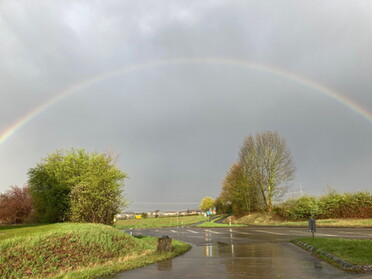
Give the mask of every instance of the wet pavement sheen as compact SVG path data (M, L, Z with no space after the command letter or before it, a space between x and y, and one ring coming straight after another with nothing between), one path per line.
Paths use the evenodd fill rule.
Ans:
M156 278L232 278L318 278L355 278L355 275L342 271L324 262L298 247L287 241L296 237L288 235L279 230L257 230L201 229L186 229L150 230L140 232L141 234L156 235L162 235L168 232L171 237L192 243L193 247L188 253L170 260L118 274L111 278Z

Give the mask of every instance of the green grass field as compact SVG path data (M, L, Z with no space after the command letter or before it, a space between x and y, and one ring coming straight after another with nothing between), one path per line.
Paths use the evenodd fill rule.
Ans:
M0 226L0 278L54 278L93 278L136 267L173 257L190 249L190 245L173 240L173 252L167 253L156 253L157 239L147 237L139 239L130 236L123 232L112 227L98 224L60 223L56 224L37 226Z
M308 220L302 221L291 221L285 220L278 216L274 214L264 213L252 213L252 214L244 216L240 218L233 218L233 223L236 224L272 226L308 226ZM318 227L372 227L372 219L317 219L316 222Z
M317 226L320 227L372 227L372 219L319 219L321 220L316 220ZM308 226L308 221L289 222L285 221L277 225L286 226Z
M342 239L320 238L301 238L297 239L312 246L318 250L326 252L345 260L352 264L361 265L372 265L372 240L350 239Z
M9 225L5 226L1 225L0 228L0 240L6 239L14 237L26 236L30 236L35 233L38 234L45 232L47 232L53 230L58 229L60 225L59 224L47 225L39 225L36 224L32 225Z
M192 216L172 217L150 218L133 219L123 220L119 220L115 223L115 227L120 229L139 228L149 228L170 227L188 225L200 222L206 221L208 219L202 215L198 215L196 216Z

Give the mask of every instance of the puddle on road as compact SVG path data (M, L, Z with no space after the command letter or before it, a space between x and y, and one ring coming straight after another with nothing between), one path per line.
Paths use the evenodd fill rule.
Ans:
M122 273L112 278L156 278L211 278L215 279L222 278L313 278L319 279L324 278L352 278L353 276L337 269L323 262L297 247L287 242L277 243L266 243L262 242L241 244L230 244L220 242L201 246L194 247L191 251L179 257L135 270Z
M156 264L158 272L159 271L172 271L173 267L172 263L173 261L173 259L168 259L170 260L167 260L160 262Z

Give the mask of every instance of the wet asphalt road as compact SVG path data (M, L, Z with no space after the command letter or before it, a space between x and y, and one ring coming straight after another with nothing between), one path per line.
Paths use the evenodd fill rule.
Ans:
M211 229L182 227L147 230L135 230L133 235L150 235L158 237L165 235L193 244L193 248L186 254L167 261L134 270L121 273L112 278L123 278L127 279L134 278L181 278L211 278L215 279L224 278L315 278L357 278L361 276L342 271L324 262L292 244L288 240L305 236L311 236L306 228L249 227L245 228L215 228ZM372 239L372 229L319 228L316 237L338 237ZM362 276L364 278L372 278L372 274Z

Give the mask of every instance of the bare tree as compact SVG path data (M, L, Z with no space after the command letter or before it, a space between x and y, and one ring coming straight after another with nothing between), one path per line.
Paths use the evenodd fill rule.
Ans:
M32 212L32 208L31 199L28 186L21 187L17 186L11 186L9 190L5 193L0 195L0 222L11 224L17 224L22 223L26 221L30 218Z
M261 199L256 202L262 202L263 206L267 211L271 212L274 199L280 197L284 192L288 182L294 178L295 168L290 152L287 148L285 140L276 132L268 131L266 132L259 133L254 136L250 136L244 141L240 151L240 159L239 163L249 184L254 186L259 191Z

